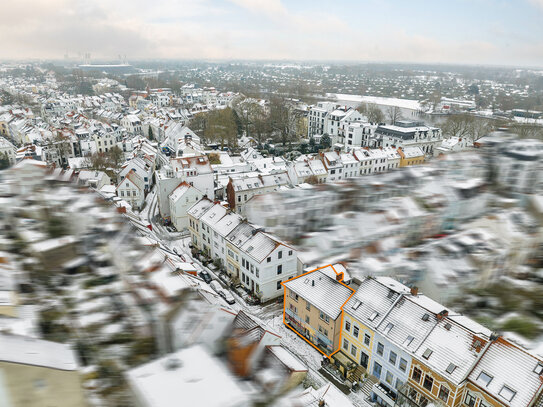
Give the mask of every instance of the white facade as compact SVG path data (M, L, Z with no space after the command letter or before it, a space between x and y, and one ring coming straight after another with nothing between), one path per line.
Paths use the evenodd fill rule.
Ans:
M169 195L170 217L172 223L177 230L181 231L188 228L188 218L187 213L189 208L191 207L203 197L203 193L185 182L183 182Z

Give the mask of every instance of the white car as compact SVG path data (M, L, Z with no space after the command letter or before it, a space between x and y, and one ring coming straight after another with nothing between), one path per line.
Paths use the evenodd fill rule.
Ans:
M230 305L235 303L235 300L231 293L228 291L223 289L220 293L219 291L219 295L224 298L225 301Z
M214 280L209 283L209 284L212 289L218 293L219 293L223 290L221 286L218 281Z

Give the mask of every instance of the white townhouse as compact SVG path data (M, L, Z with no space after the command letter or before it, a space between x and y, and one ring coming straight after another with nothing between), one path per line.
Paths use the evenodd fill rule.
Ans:
M343 166L343 178L349 178L358 177L359 175L360 164L358 160L350 153L340 153L340 159Z
M226 264L226 247L225 236L229 233L243 220L239 215L234 214L222 205L218 203L211 207L201 216L199 224L202 230L202 242L204 242L204 252L213 259L218 258L223 260L223 264Z
M244 221L241 217L219 204L213 204L208 198L204 198L188 209L189 227L192 244L197 248L213 258L219 258L231 277L238 279L245 289L261 299L261 301L266 301L282 295L281 283L297 274L297 252L293 247L260 229Z
M343 166L340 155L335 151L329 151L325 152L320 152L322 162L328 173L327 180L332 182L337 181L343 179Z
M134 170L130 170L126 175L119 183L116 189L117 196L118 196L127 202L135 209L141 209L145 200L145 185L143 180Z
M204 245L202 234L203 231L200 225L200 219L206 212L210 208L215 204L212 201L205 197L199 201L189 208L187 212L188 218L188 227L191 237L191 242L193 246L201 250L203 249L203 243ZM209 242L208 245L209 248Z
M239 248L241 265L240 270L240 278L242 285L252 293L256 294L263 302L277 297L283 295L282 291L281 282L285 281L297 275L297 253L294 248L259 229L255 229L251 237L241 244Z
M129 133L134 134L142 134L142 123L138 116L134 114L129 114L122 118L121 121L121 126L123 126Z
M127 174L131 171L135 172L143 181L144 185L144 191L148 192L151 189L152 183L153 168L149 164L149 163L142 158L136 157L123 164L122 168L118 175L118 181L121 182L125 178Z
M245 216L244 208L246 203L254 196L279 190L283 186L287 186L290 182L287 172L279 172L281 173L268 174L239 178L234 178L230 177L226 189L228 202L231 208L237 213Z
M207 156L203 155L201 156L171 158L169 164L165 165L161 170L155 172L157 185L157 196L159 211L163 218L170 216L170 211L168 197L177 186L183 181L196 188L208 197L214 198L214 177L212 169Z
M187 229L189 224L187 212L195 203L202 199L203 193L196 188L191 186L184 181L179 184L179 186L168 196L170 208L170 218L171 222L178 231L181 231Z

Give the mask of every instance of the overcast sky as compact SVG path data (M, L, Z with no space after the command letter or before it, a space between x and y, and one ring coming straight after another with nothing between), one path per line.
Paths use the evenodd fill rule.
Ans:
M2 23L0 27L0 59L50 58L60 59L66 54L73 56L89 51L94 59L116 59L119 54L126 55L128 60L145 58L192 59L339 60L363 61L453 63L543 66L543 0L338 0L334 1L302 0L16 0L2 7Z

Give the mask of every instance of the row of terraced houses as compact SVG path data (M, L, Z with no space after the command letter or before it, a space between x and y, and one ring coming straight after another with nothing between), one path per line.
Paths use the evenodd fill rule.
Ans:
M370 386L372 400L384 406L426 407L430 405L454 407L458 406L477 407L539 407L543 405L543 359L504 337L493 332L476 322L441 305L413 288L409 288L389 277L366 277L356 290L344 283L345 273L341 265L331 265L295 277L284 283L284 323L329 357L330 363L327 368L351 382L360 382L364 377L364 387Z

